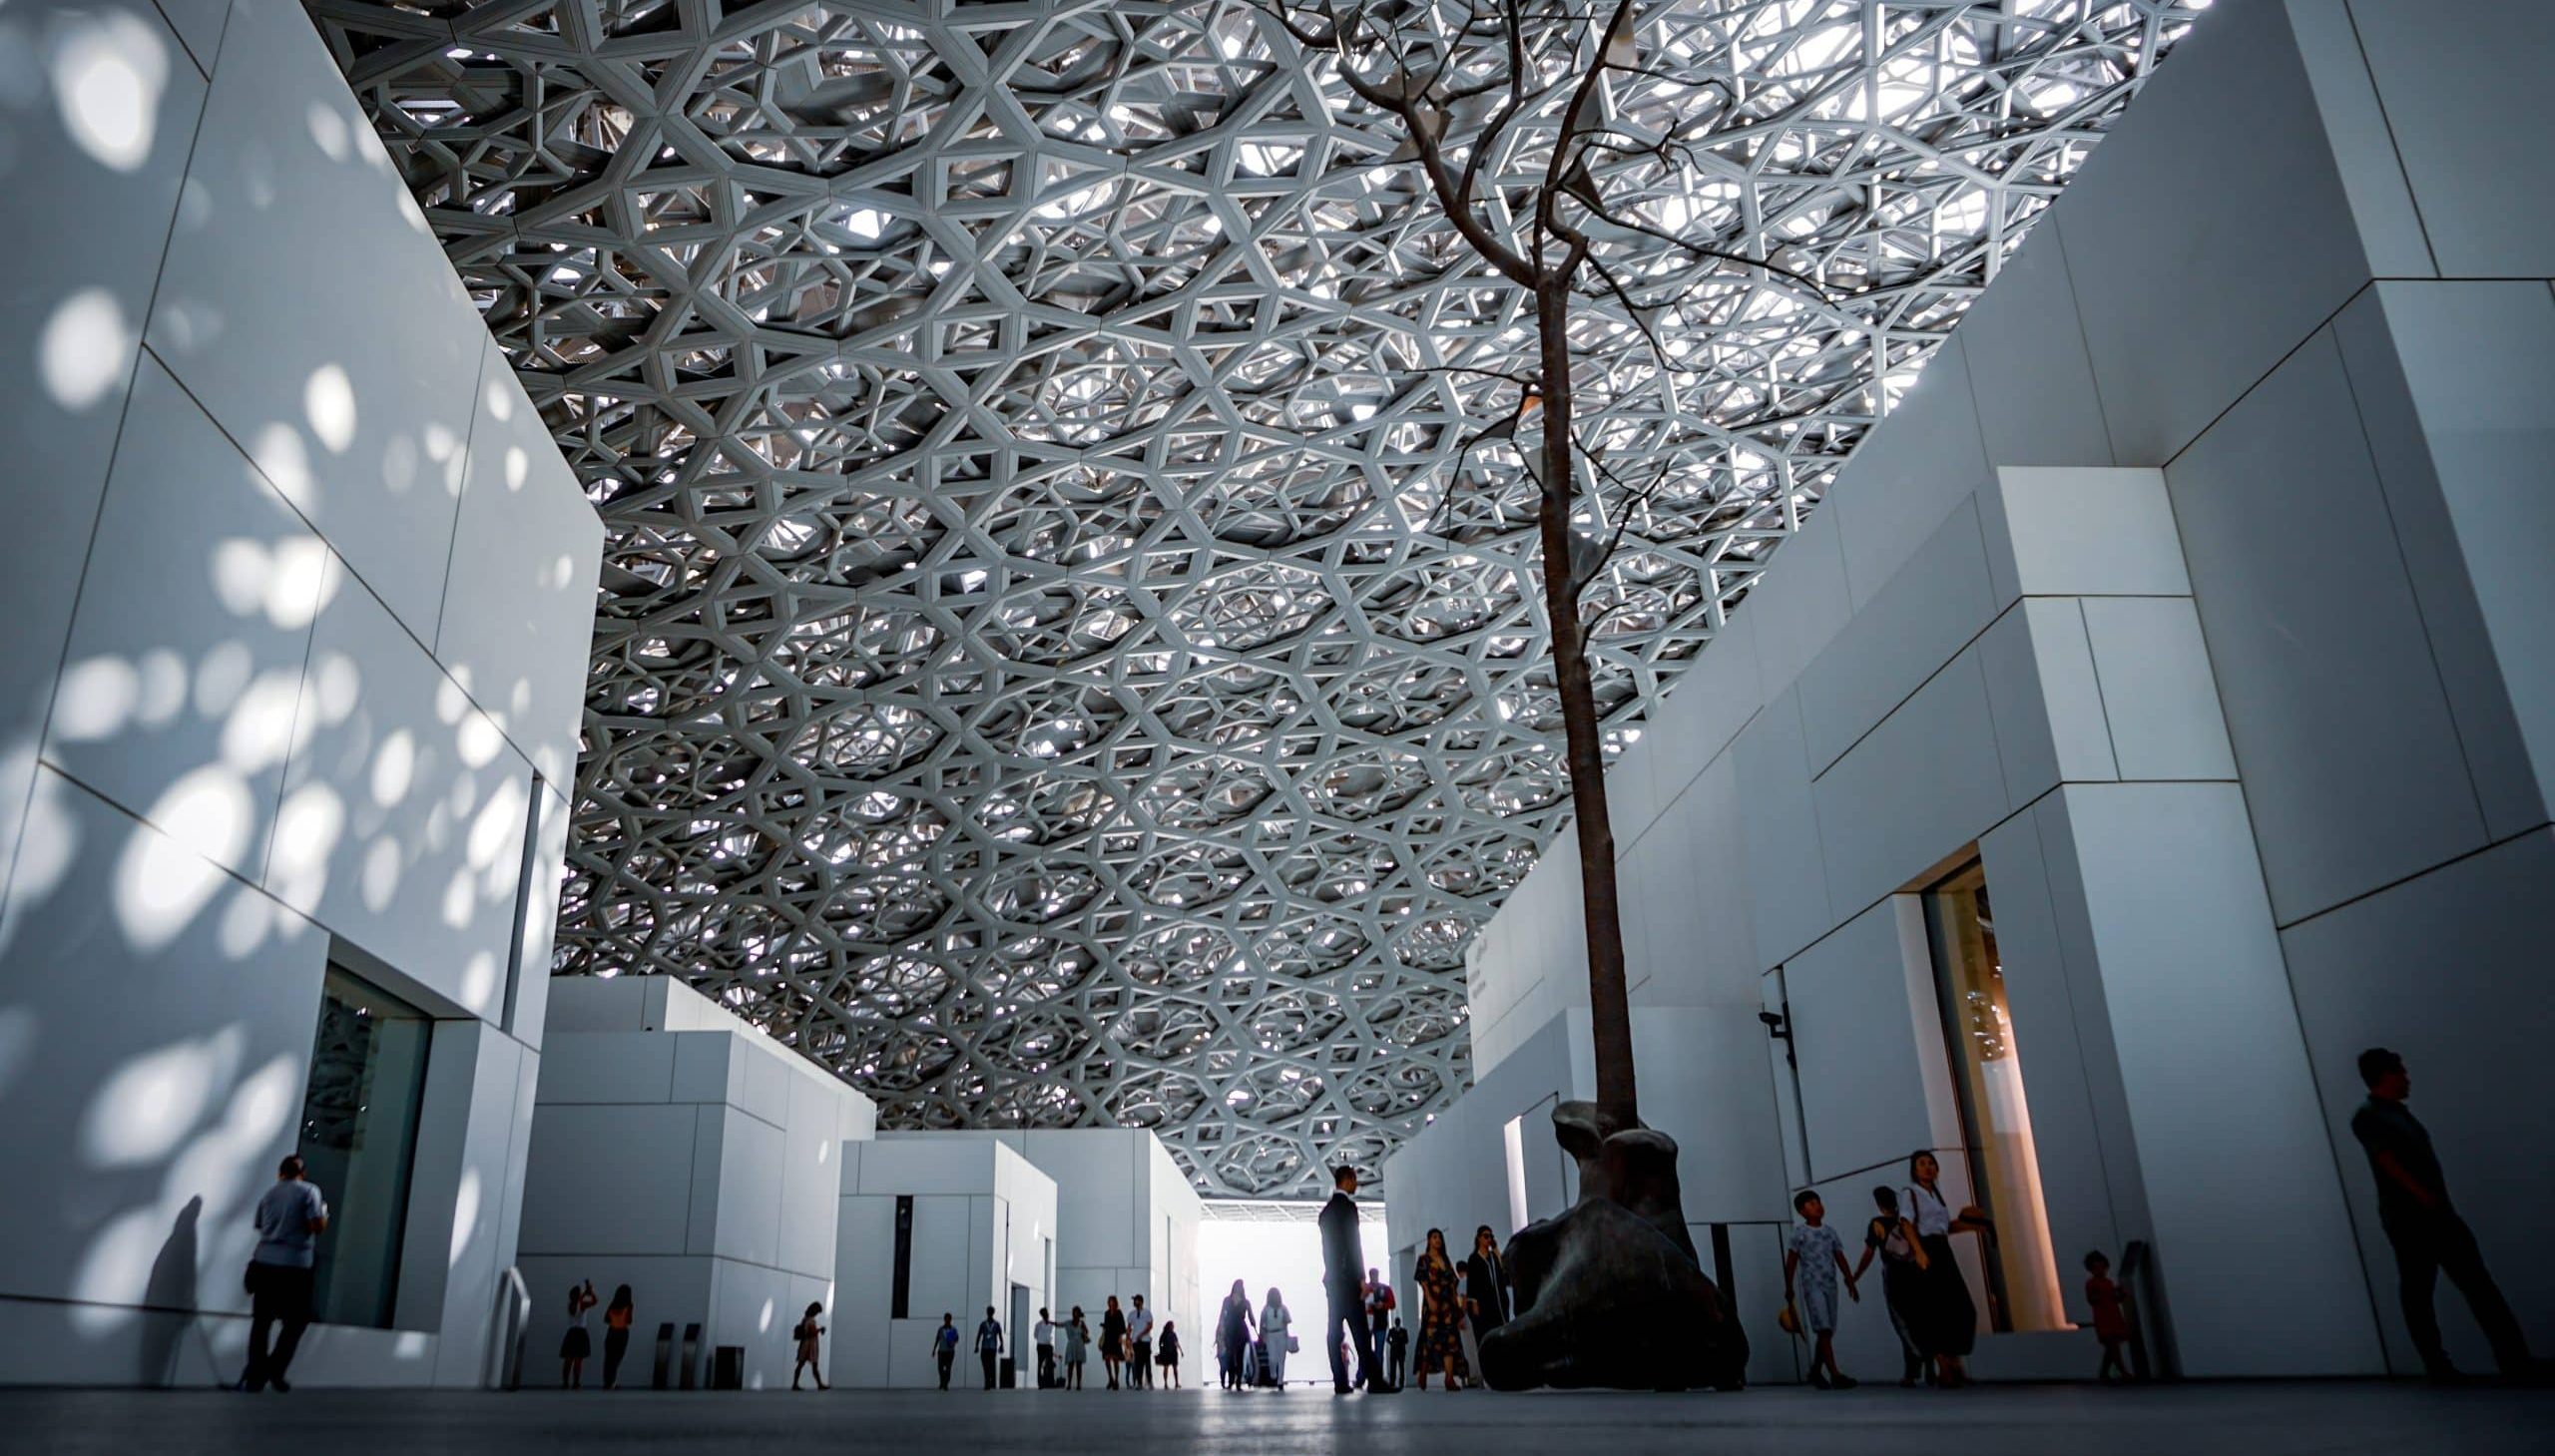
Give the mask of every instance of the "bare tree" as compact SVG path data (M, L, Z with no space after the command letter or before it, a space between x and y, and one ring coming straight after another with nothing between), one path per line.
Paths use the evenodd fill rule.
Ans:
M1647 480L1623 473L1576 428L1583 389L1674 388L1680 350L1746 309L1744 300L1772 287L1814 306L1828 302L1817 281L1736 244L1685 238L1671 183L1696 162L1691 144L1737 101L1724 81L1678 75L1671 60L1648 64L1636 44L1638 0L1260 0L1303 49L1330 57L1347 89L1398 124L1402 144L1385 162L1415 166L1442 215L1489 270L1533 299L1535 367L1510 377L1520 387L1515 412L1466 440L1465 460L1477 445L1513 444L1535 484L1544 587L1581 871L1598 1111L1612 1123L1640 1126L1602 731L1588 649L1597 618L1585 603L1631 524L1677 469L1675 450L1654 450ZM1781 401L1768 394L1725 402L1732 418L1702 423L1725 434L1762 430L1814 412L1823 401Z

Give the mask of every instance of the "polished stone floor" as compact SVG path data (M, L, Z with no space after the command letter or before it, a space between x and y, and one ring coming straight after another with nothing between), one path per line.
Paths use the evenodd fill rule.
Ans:
M2555 1450L2555 1393L2330 1382L2106 1389L2076 1386L1979 1387L1961 1392L1760 1390L1730 1395L1407 1393L1389 1398L1337 1400L1325 1394L865 1392L725 1394L298 1391L287 1397L188 1392L0 1391L0 1447L14 1453L238 1452L271 1456L600 1451L769 1452L855 1450L918 1456L1010 1451L1048 1456L1327 1456L1331 1453L1610 1456L1655 1452L1782 1456L2001 1456L2023 1453L2296 1456L2311 1453L2456 1453L2460 1456L2542 1456Z

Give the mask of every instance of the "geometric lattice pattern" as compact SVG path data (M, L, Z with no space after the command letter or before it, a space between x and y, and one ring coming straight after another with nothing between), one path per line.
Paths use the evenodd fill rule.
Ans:
M609 528L558 969L677 973L877 1096L901 1127L1127 1124L1156 1128L1209 1195L1305 1194L1328 1159L1373 1164L1468 1081L1462 949L1567 818L1531 505L1515 453L1459 447L1516 406L1532 311L1425 207L1390 124L1248 3L845 0L307 0L321 30ZM1628 129L1684 121L1691 165L1638 203L1646 223L1817 279L1828 301L1708 277L1670 322L1667 372L1605 299L1590 302L1584 436L1623 479L1658 480L1590 600L1595 680L1614 748L1713 635L1894 390L1904 385L2202 1L1685 0L1644 9L1641 52L1658 69L1613 93ZM1550 120L1524 126L1491 175L1531 165Z

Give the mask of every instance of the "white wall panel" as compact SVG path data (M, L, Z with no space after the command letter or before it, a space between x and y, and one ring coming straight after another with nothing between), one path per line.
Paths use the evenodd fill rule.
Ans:
M602 541L601 523L500 350L489 349L484 362L435 646L438 656L550 783L570 780L578 752L589 637L560 629L562 622L591 619Z
M499 1016L521 885L522 849L531 806L531 768L361 583L340 576L311 636L272 852L264 862L269 891L476 1015Z
M2147 1186L2160 1266L2171 1271L2173 1330L2185 1373L2219 1376L2374 1372L2382 1365L2365 1286L2333 1275L2356 1262L2356 1251L2269 905L2256 875L2244 804L2234 784L2071 785L2064 789L2108 1005ZM2283 1340L2262 1341L2247 1311L2288 1310ZM2278 1209L2277 1218L2230 1217L2230 1209Z
M1741 732L1732 749L1745 792L1743 825L1757 962L1770 967L1832 926L1827 873L1821 855L1796 694L1788 690L1773 702Z
M1836 516L1851 604L1857 614L1897 581L1906 563L1935 539L1946 515L1990 478L1960 332L1954 334L1841 470L1821 509Z
M2234 779L2236 771L2197 615L2189 598L2094 598L2080 602L2121 779Z
M14 56L26 80L0 96L0 336L13 342L0 352L0 437L10 441L10 472L45 488L11 491L8 570L0 573L0 613L10 625L0 636L0 885L5 883L84 565L137 358L139 338L206 87L165 22L146 0L94 5L34 0L0 15L0 51ZM138 126L130 137L111 137L65 124L72 111L55 89L76 80L135 88Z
M1991 466L2108 466L2114 462L2077 310L2068 262L2058 229L2036 230L2018 252L2005 260L1989 287L1962 317L1955 335L1968 371L1986 460Z
M776 1248L773 1263L796 1273L830 1280L835 1267L834 1226L842 1187L837 1106L839 1084L830 1087L811 1075L793 1076L789 1117L783 1132Z
M2221 421L2167 473L2192 567L2195 595L2277 912L2289 921L2480 845L2484 827L2332 336L2312 339Z
M1764 694L1771 699L1788 686L1851 616L1852 610L1836 514L1822 510L1814 514L1783 548L1784 570L1764 574L1744 610L1755 617L1760 675Z
M179 221L147 333L153 349L421 640L433 640L486 331L374 133L301 9L287 0L237 0L224 49L256 61L216 71L191 176L190 204Z
M669 1095L678 1058L678 1039L655 1033L576 1034L559 1038L547 1054L539 1098L540 1105L658 1103L701 1100Z
M2150 469L2008 467L2000 471L1998 488L1981 499L1992 504L1981 514L1989 554L2000 582L1999 606L2018 593L2026 595L2187 595L2191 590L2168 490L2160 472Z
M252 877L263 861L294 724L312 622L325 592L341 589L324 546L157 366L146 359L98 525L97 544L82 586L46 756L86 783L158 824L196 852Z
M113 1304L245 1309L238 1273L256 1242L248 1216L292 1141L318 1009L325 940L298 918L164 835L45 768L20 870L0 935L0 1088L11 1114L0 1122L0 1161L33 1174L0 1203L0 1293ZM102 1349L140 1317L135 1310L97 1306L72 1321L77 1340ZM84 1366L77 1379L141 1382L142 1368ZM111 987L116 1015L100 1015L100 987Z
M2460 6L2450 22L2427 0L2352 0L2350 10L2441 275L2452 277L2555 277L2555 156L2549 156L2541 127L2514 124L2518 99L2536 97L2555 46L2555 12L2541 5L2501 3Z
M697 1108L678 1105L574 1105L543 1103L534 1120L519 1241L524 1254L682 1254L691 1218ZM556 1046L544 1056L549 1067L559 1066Z
M2239 4L2219 6L2201 20L2140 98L2135 121L2104 143L2049 217L2062 239L2115 452L2122 465L2163 466L2370 276L2329 147L2316 124L2313 98L2281 5Z
M2436 264L2371 73L2361 31L2344 0L2288 0L2287 9L2296 44L2373 274L2380 276L2431 276ZM2468 29L2462 17L2450 27L2461 33Z
M2545 566L2555 551L2555 492L2547 488L2555 435L2545 404L2555 393L2555 293L2539 282L2518 283L2389 283L2377 289L2420 425L2465 580L2475 598L2500 685L2526 747L2534 793L2522 785L2519 765L2497 765L2494 779L2476 774L2496 833L2545 820L2548 803L2542 786L2555 779L2555 576ZM2472 691L2450 688L2470 763L2480 755ZM2442 642L2458 624L2429 622L2430 593L2424 591L2425 623L2445 671L2451 651L2473 647ZM2431 521L2397 525L2407 538ZM2380 458L2391 500L2396 483Z
M1868 904L1897 888L2006 815L2007 801L1983 676L1974 650L1962 654L1811 785L1832 901L1841 908Z
M1985 553L1975 508L1964 498L1940 521L1886 586L1861 592L1867 604L1799 675L1798 690L1808 763L1813 776L1822 772L1938 671L1994 617Z
M1939 1027L1928 1028L1911 1005L1897 906L1884 900L1788 961L1784 969L1812 1178L1825 1179L1905 1158L1910 1150L1937 1144L1930 1116L1926 1068L1918 1056L1919 1036L1940 1037Z
M2488 833L2498 837L2544 820L2548 800L2513 707L2514 686L2506 683L2455 520L2442 489L2441 465L2410 389L2386 300L2392 295L2418 309L2433 292L2430 284L2382 284L2359 295L2334 321L2334 332L2405 570ZM2497 374L2504 361L2482 358L2473 367L2452 364L2444 378L2490 395L2500 387L2476 373ZM2502 298L2522 318L2543 305L2539 284L2527 284L2539 299ZM2496 337L2502 322L2479 319L2478 342ZM2515 285L2484 283L2455 285L2497 294Z

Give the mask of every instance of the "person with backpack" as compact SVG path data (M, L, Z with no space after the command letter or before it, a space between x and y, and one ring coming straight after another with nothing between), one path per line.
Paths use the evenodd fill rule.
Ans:
M939 1381L939 1389L945 1392L949 1389L960 1336L954 1327L954 1313L944 1312L943 1323L935 1332L933 1338L933 1350Z
M1884 1303L1902 1351L1902 1387L1911 1388L1932 1377L1927 1355L1915 1333L1921 1276L1928 1260L1914 1225L1902 1215L1896 1191L1886 1185L1873 1188L1872 1195L1878 1213L1866 1222L1863 1253L1852 1271L1857 1282L1877 1254L1881 1262Z

